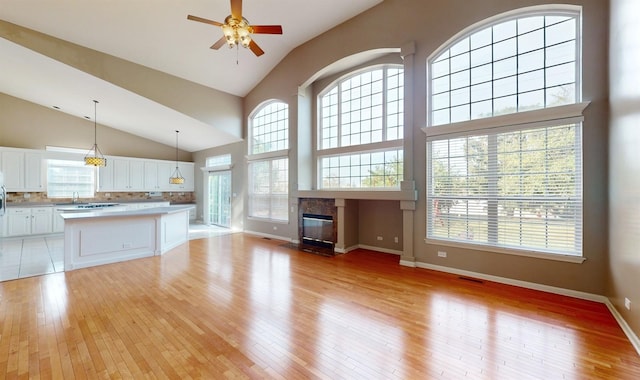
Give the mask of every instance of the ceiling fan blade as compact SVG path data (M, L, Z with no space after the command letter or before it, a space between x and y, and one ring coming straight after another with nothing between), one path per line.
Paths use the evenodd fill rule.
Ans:
M265 53L264 52L255 42L254 40L251 40L249 46L249 48L256 56L260 56Z
M223 24L219 22L203 18L197 16L189 15L188 14L187 19L194 21L200 22L213 25L216 26L222 26Z
M222 36L219 40L210 47L212 49L217 50L223 46L226 42L226 40L225 36Z
M251 27L253 31L253 33L260 34L281 34L283 33L281 25L252 25Z
M230 1L231 7L231 16L237 20L242 20L242 0L232 0Z

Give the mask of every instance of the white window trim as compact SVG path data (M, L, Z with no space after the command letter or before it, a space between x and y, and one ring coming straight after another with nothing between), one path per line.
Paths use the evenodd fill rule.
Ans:
M420 128L427 135L427 139L445 135L449 136L466 135L473 134L474 129L482 131L493 128L497 128L514 127L520 129L525 125L535 126L535 124L543 123L547 124L554 121L574 122L582 120L583 111L591 102L577 103L508 114L491 117L435 126L431 126Z
M430 238L425 238L424 241L426 244L451 247L477 251L489 252L542 259L580 264L584 262L587 258L583 256L573 255L548 253L524 249L509 249L490 245L470 244Z
M427 126L421 128L429 141L441 136L453 137L461 135L471 135L476 131L485 131L492 128L521 129L526 125L547 124L559 121L571 123L582 122L584 110L591 102L581 102L582 86L581 54L582 50L582 6L559 4L551 4L523 8L499 14L476 23L462 30L450 38L428 57L427 63ZM535 13L545 14L550 12L561 14L565 12L572 14L578 13L578 33L576 39L576 95L577 103L489 117L454 123L431 126L432 118L430 103L432 97L431 80L431 63L447 48L454 45L458 40L469 35L474 31L489 27L495 24ZM477 251L491 252L573 263L583 263L586 259L584 252L580 255L571 255L541 252L528 249L510 249L489 245L469 244L425 237L425 244L454 247ZM584 212L584 197L583 199L583 214Z
M432 89L431 82L432 78L431 67L433 61L441 55L444 51L452 46L461 39L466 37L476 31L504 22L519 18L523 16L545 15L551 13L562 15L573 16L577 13L576 55L575 60L576 84L575 82L576 100L577 104L581 104L582 86L582 65L581 61L582 57L582 6L565 4L547 4L521 8L505 12L488 18L471 25L465 28L444 42L440 47L427 57L427 94L426 98L427 108L426 116L428 128L434 128L442 126L447 126L470 123L485 119L477 119L456 123L452 123L436 126L432 126L432 114L431 109ZM514 114L494 116L486 119L496 118L503 116L513 116ZM529 112L534 112L540 110L519 112L522 114Z

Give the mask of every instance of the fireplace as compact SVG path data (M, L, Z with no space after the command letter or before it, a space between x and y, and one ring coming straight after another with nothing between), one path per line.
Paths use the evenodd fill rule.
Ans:
M334 248L334 223L332 215L326 215L303 213L302 220L302 244L312 245L329 248Z

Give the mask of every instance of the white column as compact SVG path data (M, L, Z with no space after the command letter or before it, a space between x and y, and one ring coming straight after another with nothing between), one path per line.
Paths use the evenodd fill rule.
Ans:
M335 245L334 250L339 253L345 253L345 213L346 199L335 199L335 205L337 208L337 237Z

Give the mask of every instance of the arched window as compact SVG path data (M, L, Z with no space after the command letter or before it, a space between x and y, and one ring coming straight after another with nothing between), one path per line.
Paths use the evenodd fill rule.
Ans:
M249 202L248 213L249 217L259 218L282 221L288 221L288 180L289 176L288 169L289 164L288 155L289 139L288 116L288 104L281 102L273 101L262 105L251 115L249 126L249 151L248 164L249 182L248 197Z
M528 8L497 17L463 32L440 50L428 61L429 75L429 126L423 129L427 135L427 241L440 244L468 244L485 246L488 250L580 262L582 254L582 109L580 86L580 8L571 6L555 9L545 8Z
M325 189L366 188L399 188L403 175L403 139L404 79L402 66L398 65L374 66L351 74L339 80L320 94L318 101L319 118L318 127L318 145L317 149L319 177L319 188Z

